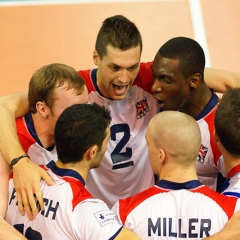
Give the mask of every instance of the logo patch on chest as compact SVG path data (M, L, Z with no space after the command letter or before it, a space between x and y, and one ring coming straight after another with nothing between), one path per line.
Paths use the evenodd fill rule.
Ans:
M204 146L201 144L199 152L197 157L197 161L201 162L199 163L204 163L204 161L208 151L208 148Z
M147 100L145 96L143 100L139 101L135 104L136 108L136 111L137 119L139 119L145 116L147 112L151 111L150 110L147 102Z

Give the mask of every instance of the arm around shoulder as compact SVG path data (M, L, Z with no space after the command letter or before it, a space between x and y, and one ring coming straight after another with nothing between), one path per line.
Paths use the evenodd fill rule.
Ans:
M1 118L0 135L0 151L9 164L11 159L15 158L24 154L24 153L18 139L17 135L15 119L17 117L24 116L28 111L28 100L26 91L0 97L0 114Z
M138 240L142 239L133 232L128 229L127 229L123 227L122 229L115 239L116 240L124 240L129 239L134 240Z
M240 210L234 214L226 224L223 229L219 232L215 234L214 235L203 239L204 240L240 240Z
M222 93L226 92L229 89L237 87L240 87L240 73L223 70L216 69L212 68L205 68L204 74L205 76L204 78L206 83L208 87L214 90L215 92Z

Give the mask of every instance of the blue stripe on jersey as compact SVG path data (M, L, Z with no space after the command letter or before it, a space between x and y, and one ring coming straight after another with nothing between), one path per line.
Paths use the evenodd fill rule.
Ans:
M102 93L100 91L97 85L97 70L99 69L96 68L94 69L92 69L91 72L91 79L94 86L98 93L103 97L104 97Z
M118 234L119 234L122 229L122 227L110 238L108 239L111 240L115 239Z
M226 189L229 187L230 183L230 178L226 178L222 185L220 192L221 193Z
M223 194L227 196L231 196L235 197L240 198L240 193L238 192L224 192Z
M218 97L211 89L212 93L212 96L210 100L207 105L206 105L202 111L195 119L197 121L204 117L217 105L218 101Z
M27 128L29 132L34 139L40 146L44 148L36 132L33 121L31 113L28 113L28 114L24 116L25 121L27 126ZM53 145L46 149L46 150L51 151L54 149L54 143Z
M164 180L160 180L156 185L162 188L174 190L189 189L193 189L197 187L202 186L202 183L198 180L194 180L182 183L170 182L172 181Z
M55 163L56 162L52 161L50 162L46 165L50 170L51 168L52 172L59 176L64 177L72 177L77 179L82 182L82 183L85 187L85 182L81 175L77 172L75 170L69 169L58 168Z

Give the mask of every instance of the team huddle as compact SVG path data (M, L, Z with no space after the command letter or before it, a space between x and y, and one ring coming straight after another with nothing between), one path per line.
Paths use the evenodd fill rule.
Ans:
M236 225L240 207L240 151L237 146L240 142L239 122L240 112L240 75L236 74L236 79L230 78L227 72L223 74L218 70L205 68L205 57L203 49L195 40L185 37L176 37L169 40L160 47L152 62L141 63L142 41L140 32L133 22L121 15L117 15L105 19L98 33L92 59L97 68L77 71L73 68L64 64L54 63L46 65L35 71L29 83L28 93L18 93L0 98L0 112L3 117L0 138L1 190L2 194L0 232L1 239L63 239L117 239L240 239L240 233ZM220 102L217 92L224 93Z

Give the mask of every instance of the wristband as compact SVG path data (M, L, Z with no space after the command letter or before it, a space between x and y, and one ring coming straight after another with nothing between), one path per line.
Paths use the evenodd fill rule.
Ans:
M25 154L17 158L15 158L13 159L10 164L10 165L12 169L13 165L17 164L19 160L23 158L28 157L28 156L29 155Z

